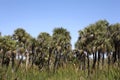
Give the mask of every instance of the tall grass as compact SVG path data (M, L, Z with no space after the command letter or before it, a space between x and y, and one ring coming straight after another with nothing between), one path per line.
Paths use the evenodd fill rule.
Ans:
M45 70L40 71L36 68L33 68L32 70L32 68L27 71L25 71L25 66L20 67L18 71L13 73L11 70L11 67L8 68L8 69L5 67L1 68L3 67L0 67L0 80L16 80L14 79L19 80L120 80L120 68L111 66L110 67L109 71L108 72L108 67L106 66L104 66L104 68L96 70L93 73L92 72L88 78L87 71L88 70L83 71L85 70L79 70L74 66L70 64L69 63L66 67L66 68L61 67L55 72L57 73L53 73L52 69L50 72L49 72Z

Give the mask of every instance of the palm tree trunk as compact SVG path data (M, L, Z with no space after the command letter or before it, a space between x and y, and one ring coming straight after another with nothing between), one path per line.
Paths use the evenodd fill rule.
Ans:
M28 70L29 60L29 53L27 51L26 56L26 72Z
M12 60L12 72L14 72L14 60L15 56L13 52L12 52L11 56L12 58L11 62Z
M98 64L97 68L99 69L100 57L100 49L98 52Z
M110 55L112 54L108 53L108 65L110 65Z
M96 55L94 57L92 69L96 69L95 68L97 57L96 53L97 55L96 51L94 54Z
M32 45L32 63L31 67L33 68L34 61L35 59L35 55L34 48L35 48L33 44Z
M104 53L102 53L102 68L104 65Z
M88 77L90 74L90 70L89 59L89 54L87 53L88 65Z
M33 54L30 56L32 59L31 67L33 68L33 65L35 61L35 55Z
M63 58L63 62L61 63L63 63L62 67L66 67L67 61L67 57L68 59L67 54L68 52L62 56Z
M58 52L57 50L56 55L54 65L54 72L55 74L56 70L60 64L61 56L61 50Z
M110 53L108 53L108 75L109 77L109 73L110 63Z
M93 63L95 58L95 53L93 51Z
M84 53L83 59L84 57L83 62L84 60L83 66L84 64L84 72L86 68L86 66L85 55Z
M117 60L117 45L115 44L114 48L115 46L115 51L113 53L113 65Z
M116 55L116 51L114 51L112 57L113 65L115 63L117 59Z
M117 47L118 59L118 65L120 68L120 52L119 54L120 50L119 46Z
M2 58L2 68L4 64L5 52L4 50L3 52L2 55L3 53Z
M44 53L42 51L39 59L40 61L39 69L42 69L44 65L45 60L44 59Z
M55 59L53 71L55 74L58 64L58 52L55 57Z
M50 71L50 62L52 51L51 47L49 50L49 52L48 63L48 71Z

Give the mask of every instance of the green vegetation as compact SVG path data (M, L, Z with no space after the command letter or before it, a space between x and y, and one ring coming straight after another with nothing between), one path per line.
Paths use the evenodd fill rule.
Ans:
M64 68L59 68L56 72L56 73L44 71L40 71L36 69L30 69L27 71L25 71L25 65L24 67L20 67L20 68L16 73L12 73L10 68L10 66L6 72L6 69L4 68L0 68L0 80L16 80L14 79L19 80L119 80L120 78L120 69L115 67L109 66L111 67L108 73L108 68L106 67L101 70L97 70L88 77L87 75L87 71L82 70L78 70L72 65L70 65L68 66L67 67L63 69Z
M56 28L53 30L53 34L51 36L49 33L43 32L39 34L37 38L34 38L28 33L23 29L19 28L15 30L13 35L9 35L5 36L0 35L0 79L3 80L120 80L120 28L120 24L118 23L110 25L106 20L100 20L95 23L88 26L84 29L79 31L79 36L77 41L75 44L75 49L72 49L70 32L63 28ZM92 55L92 58L89 57Z

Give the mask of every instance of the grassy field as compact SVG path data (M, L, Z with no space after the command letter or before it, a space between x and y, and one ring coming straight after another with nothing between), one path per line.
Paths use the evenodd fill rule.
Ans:
M11 68L10 66L7 70L5 67L4 68L0 67L0 80L120 80L120 68L115 67L111 66L110 67L109 72L107 66L106 66L103 68L98 70L96 69L95 71L91 72L90 76L87 75L87 69L85 70L79 70L72 65L67 65L67 67L65 68L59 68L56 73L54 73L51 71L49 72L44 70L40 71L36 68L30 69L27 71L25 71L25 67L24 66L20 67L18 71L13 73L12 74Z

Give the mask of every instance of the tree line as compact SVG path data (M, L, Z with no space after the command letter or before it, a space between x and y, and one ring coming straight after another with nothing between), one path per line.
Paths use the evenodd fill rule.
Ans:
M55 28L52 35L46 32L41 32L36 39L33 37L23 29L21 28L16 29L13 34L14 35L10 35L4 36L0 35L0 65L7 68L11 65L13 73L14 72L16 72L19 68L22 63L25 63L26 67L25 71L26 70L35 66L36 66L41 70L46 69L44 70L51 71L56 72L56 71L59 67L63 67L63 68L69 64L73 64L83 70L87 70L89 76L90 74L90 72L97 68L99 69L100 64L103 68L106 59L108 64L108 68L111 65L115 65L120 66L120 23L113 24L109 24L109 22L105 20L100 20L96 22L87 26L82 30L79 30L79 35L78 39L75 44L75 49L72 49L70 32L66 29L61 27L59 28ZM92 59L91 60L90 55L92 55ZM22 58L26 57L25 60ZM107 56L105 60L105 55ZM16 67L15 65L16 63Z

